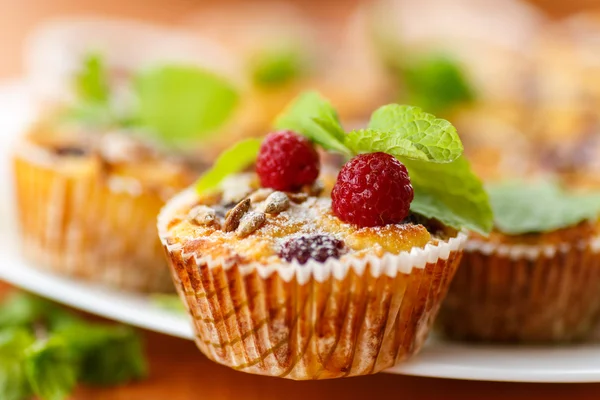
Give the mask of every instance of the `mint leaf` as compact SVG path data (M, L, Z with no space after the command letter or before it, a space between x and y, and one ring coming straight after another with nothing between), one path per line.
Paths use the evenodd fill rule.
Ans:
M274 124L276 129L284 130L292 130L301 134L323 147L325 150L338 152L350 156L351 152L344 143L346 135L338 119L337 113L331 104L317 92L309 91L302 94L295 99L277 118Z
M0 329L15 327L21 327L25 328L42 319L48 310L46 300L20 292L13 292L0 306Z
M460 104L469 103L475 99L475 92L459 63L449 57L440 55L435 55L430 57L410 63L402 63L398 68L398 72L404 85L406 96L405 101L411 104L415 104L432 113L443 114Z
M83 68L75 75L75 87L78 98L82 102L107 104L109 99L109 91L108 74L102 58L99 54L88 54L83 61Z
M392 155L421 160L427 160L435 162L450 162L458 158L463 152L463 146L456 130L451 123L443 119L438 119L433 115L425 112L418 107L394 104L390 104L379 108L372 115L368 126L369 130L379 132L377 137L363 141L363 145L359 150L363 152L371 152L382 151ZM403 145L398 145L401 139L411 142L415 148L419 150L419 153L409 154L401 154Z
M47 323L52 325L61 320L72 318L69 313L54 303L33 295L22 292L14 292L6 298L0 306L0 329L17 327L26 328L31 328L34 324L41 323Z
M456 229L466 229L483 234L489 233L493 224L493 216L487 195L480 180L474 175L466 158L462 156L450 163L443 164L404 159L400 159L407 168L414 191L414 199L411 205L411 211L429 218L433 218Z
M78 360L80 367L78 378L83 382L96 385L113 385L123 383L131 380L143 378L148 373L141 341L136 332L131 327L116 325L92 324L86 322L75 321L62 326L53 332L68 345L71 352Z
M578 194L569 193L555 182L535 181L537 182L509 182L490 186L488 190L495 217L495 226L500 232L511 235L548 232L573 226L584 221L597 219L600 214L600 193Z
M139 103L138 123L143 127L148 128L163 142L172 145L180 145L193 140L202 138L212 133L225 124L232 114L238 103L239 96L235 88L224 79L208 71L192 67L170 65L152 69L136 77L134 91Z
M89 54L84 58L82 67L75 76L74 82L76 97L75 103L66 108L64 112L59 116L62 122L73 122L96 128L101 127L108 127L118 123L110 104L110 90L108 73L104 64L102 57L98 54Z
M411 141L391 132L387 132L370 129L353 130L348 133L345 144L356 154L362 153L379 152L384 152L396 157L406 157L411 159L424 160L429 160L428 155L422 151Z
M0 331L0 399L7 400L22 400L27 398L31 395L31 390L26 375L24 361L24 354L26 349L33 344L35 340L32 334L28 330L21 328L11 328Z
M304 74L307 68L307 62L302 51L297 47L290 45L279 46L263 50L255 54L250 61L251 75L254 83L259 86L270 87L282 85L295 80Z
M55 337L46 340L38 341L25 351L25 359L24 366L27 377L33 392L43 400L61 400L66 399L75 387L78 369L76 361L70 352L65 342L59 338Z
M201 194L208 193L217 189L224 178L231 174L242 171L254 164L258 155L262 141L262 139L254 138L250 138L239 142L223 152L215 162L212 168L203 175L197 182L195 186L197 192Z

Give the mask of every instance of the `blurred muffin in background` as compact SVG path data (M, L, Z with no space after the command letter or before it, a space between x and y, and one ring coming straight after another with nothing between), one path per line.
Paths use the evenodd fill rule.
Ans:
M437 322L443 333L451 339L474 341L517 343L563 342L586 339L597 325L600 309L600 248L598 244L598 218L600 214L600 192L575 193L551 181L534 180L506 182L487 187L495 217L495 226L488 238L474 233L468 240L463 257L441 310Z
M574 59L580 64L582 73L579 77L584 84L582 88L591 108L598 111L600 104L600 12L596 11L589 11L568 18L561 23L560 27L565 35L571 42L573 50L571 56Z
M32 39L29 56L32 85L42 105L38 122L16 147L14 166L24 251L40 267L129 290L152 291L171 291L172 284L155 231L155 218L165 201L174 193L188 186L220 147L228 145L243 124L242 93L233 79L228 79L219 73L218 45L203 46L204 42L185 36L181 42L165 30L112 21L87 23L74 21L72 25L53 25L43 29ZM210 62L202 65L202 48ZM45 80L52 80L56 87L44 86ZM52 54L61 60L52 64ZM41 66L48 59L48 71ZM190 57L187 52L194 52L195 62Z
M318 90L326 95L337 106L341 119L350 121L367 117L363 113L382 101L379 93L383 93L382 75L373 58L368 53L369 49L363 38L356 34L356 25L361 21L340 16L334 20L320 20L290 3L264 1L242 3L233 8L221 5L205 9L183 22L187 26L205 36L221 43L240 58L241 72L248 79L253 90L253 107L262 117L264 127L269 128L274 118L288 102L301 91L309 88Z
M532 125L530 130L532 139L539 143L539 151L535 153L541 168L549 172L558 174L565 184L575 187L600 187L600 125L600 57L598 53L600 46L600 19L598 14L586 13L569 18L545 30L536 48L536 98L531 113Z
M408 0L392 1L382 0L371 11L373 41L385 62L397 79L397 84L393 86L391 96L397 96L404 101L423 106L426 111L441 113L448 118L456 108L475 103L489 115L501 118L512 124L521 123L525 112L524 107L530 100L532 59L530 54L533 43L544 23L544 18L533 8L518 1L475 1L471 0L449 1L426 0L417 2Z

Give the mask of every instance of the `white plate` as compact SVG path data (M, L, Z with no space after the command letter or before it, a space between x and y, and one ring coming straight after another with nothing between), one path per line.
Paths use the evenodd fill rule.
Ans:
M75 281L36 270L21 258L18 251L17 234L13 221L14 207L7 199L11 197L10 192L9 155L10 143L23 129L34 114L34 110L23 86L18 84L0 86L0 175L1 193L5 194L0 202L0 279L65 304L108 318L151 330L188 339L192 339L192 331L185 317L168 312L156 306L146 296L119 293L96 286ZM491 346L478 346L445 342L434 338L429 340L421 354L412 361L386 371L392 373L445 378L499 381L539 382L600 382L600 343L591 343L574 346L555 347Z

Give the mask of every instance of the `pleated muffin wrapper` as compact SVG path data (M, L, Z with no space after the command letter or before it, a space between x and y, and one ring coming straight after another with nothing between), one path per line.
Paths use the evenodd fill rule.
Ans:
M191 205L195 198L193 194L185 193L170 201L159 217L159 230L173 275L175 286L191 317L199 349L210 359L240 371L299 380L324 379L375 373L406 360L419 351L425 340L459 262L466 237L462 232L447 241L395 255L377 257L330 259L323 264L312 260L301 266L296 262L267 265L244 264L235 259L215 259L210 256L184 252L182 245L171 238L168 231L174 212L185 208L186 200Z
M439 329L449 338L471 341L545 343L582 340L590 336L600 316L600 237L591 237L587 241L549 245L519 245L495 244L478 240L468 240L462 261L440 313L438 320Z
M13 160L19 223L21 231L23 254L34 266L64 275L80 278L125 290L156 292L173 292L172 282L160 242L156 236L156 216L164 202L157 194L143 191L139 182L104 178L97 160L72 158L71 163L51 155L46 149L25 141L16 148Z

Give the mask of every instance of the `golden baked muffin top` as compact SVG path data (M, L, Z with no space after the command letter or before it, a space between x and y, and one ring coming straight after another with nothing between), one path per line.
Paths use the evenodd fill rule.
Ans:
M203 165L191 165L185 160L162 153L129 133L117 130L102 132L90 132L72 129L60 129L41 122L33 128L17 148L17 157L25 158L34 163L41 163L51 168L59 169L68 176L90 176L104 182L114 190L135 194L143 192L156 193L166 200L178 191L192 183L198 171L202 169Z
M303 264L309 257L324 262L327 258L362 257L369 254L381 257L386 253L399 254L415 247L422 248L458 233L453 230L430 222L427 227L410 218L404 223L362 228L343 222L332 214L330 194L317 183L298 192L283 192L259 187L254 174L247 173L229 177L224 184L225 189L217 194L201 196L189 191L182 194L189 200L176 205L170 214L167 230L164 234L169 245L181 245L184 253L263 264L296 260Z

